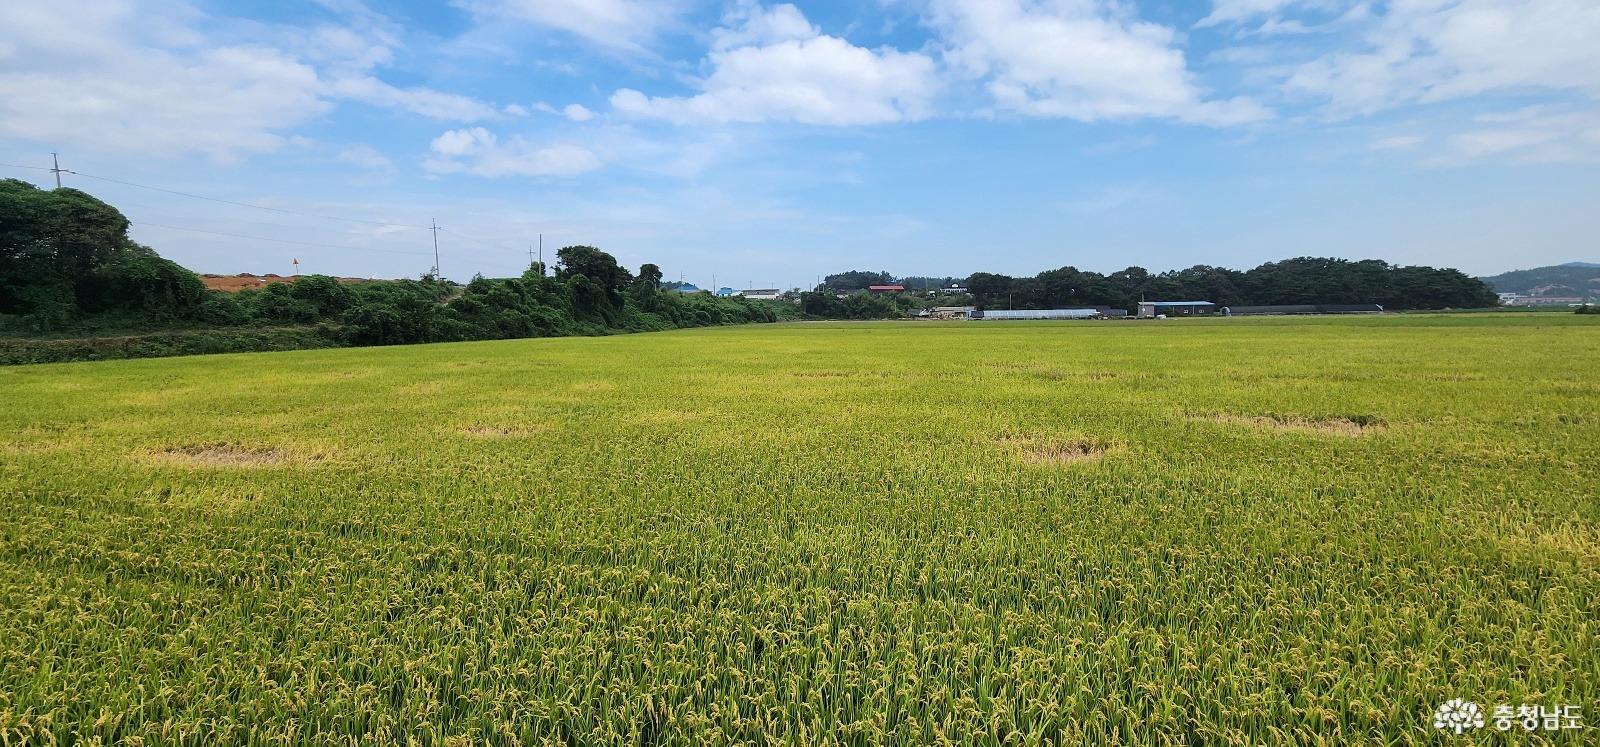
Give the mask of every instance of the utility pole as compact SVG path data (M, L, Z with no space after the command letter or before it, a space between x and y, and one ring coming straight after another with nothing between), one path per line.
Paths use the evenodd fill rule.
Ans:
M58 189L62 187L61 176L64 170L60 168L57 152L52 151L53 168L50 170L55 174L56 186Z
M439 279L440 273L437 234L440 229L436 224L436 220L431 219L430 231L433 233L433 239L435 259L435 264L433 268L433 275L435 280Z
M538 259L540 266L540 271L542 277L544 273L544 264L542 258L542 233L538 233L538 244L539 250Z

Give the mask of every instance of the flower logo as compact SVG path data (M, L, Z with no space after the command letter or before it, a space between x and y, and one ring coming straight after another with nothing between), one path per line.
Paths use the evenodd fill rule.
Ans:
M1470 729L1481 729L1485 723L1483 714L1477 704L1456 698L1439 706L1434 715L1434 727L1443 730L1453 730L1458 736Z

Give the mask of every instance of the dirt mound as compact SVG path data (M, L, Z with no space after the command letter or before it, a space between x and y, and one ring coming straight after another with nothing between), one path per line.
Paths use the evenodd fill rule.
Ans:
M281 276L274 274L257 275L243 273L238 275L228 276L210 274L200 275L201 279L208 289L232 293L248 289L259 289L273 283L292 283L298 278L294 276ZM344 284L353 284L373 281L361 278L337 277L337 281Z

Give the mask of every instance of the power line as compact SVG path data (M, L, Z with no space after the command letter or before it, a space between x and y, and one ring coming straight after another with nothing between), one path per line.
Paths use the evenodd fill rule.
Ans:
M301 216L373 225L427 230L427 227L398 223L339 217L253 204L210 197L145 185L78 172L66 171L72 174L98 180L171 194L226 204Z
M474 242L487 247L498 249L507 249L506 245L492 243L487 241L464 235L451 230L440 227L437 229L448 234Z
M433 235L433 241L435 264L433 268L433 273L434 277L439 277L440 273L439 253L438 244L438 233L441 229L436 224L436 220L431 220L431 224L430 229Z
M292 210L205 196L69 170L60 168L57 162L55 168L38 167L4 163L0 163L0 166L56 173L59 188L60 174L70 174L96 180L213 202L287 214L379 226L427 230L429 227L392 222L366 220ZM57 154L52 153L53 160Z
M136 225L164 228L188 232L278 243L347 250L400 254L414 256L428 256L427 252L411 252L399 250L391 250L281 239L189 228L145 222L140 221ZM499 269L500 265L488 264L458 257L453 260L470 265L494 270Z
M445 230L434 223L427 226L349 218L260 205L211 197L105 177L60 168L56 153L52 153L54 168L5 163L0 163L0 167L5 167L54 173L59 184L60 174L70 174L91 179L207 201L279 213L369 225L432 231L434 240L434 274L438 277L440 254L437 244L438 231ZM412 252L273 238L160 224L141 221L130 221L130 224L203 234L277 243L325 248L418 256L427 256L426 252ZM501 248L484 241L451 231L446 231L452 235L493 248ZM458 258L456 260L478 267L493 268L499 266Z
M363 251L420 256L428 256L423 252L413 252L341 245L271 238L174 226L140 221L136 223L129 221L133 225L156 227L189 232L280 243L348 250Z

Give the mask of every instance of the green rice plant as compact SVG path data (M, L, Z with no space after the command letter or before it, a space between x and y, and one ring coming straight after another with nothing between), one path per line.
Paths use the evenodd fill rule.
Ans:
M1600 501L1600 322L1580 315L1469 315L991 324L846 323L769 325L629 335L80 363L0 368L0 744L598 744L1293 744L1582 743L1586 732L1484 732L1457 740L1431 724L1442 701L1576 706L1600 721Z

